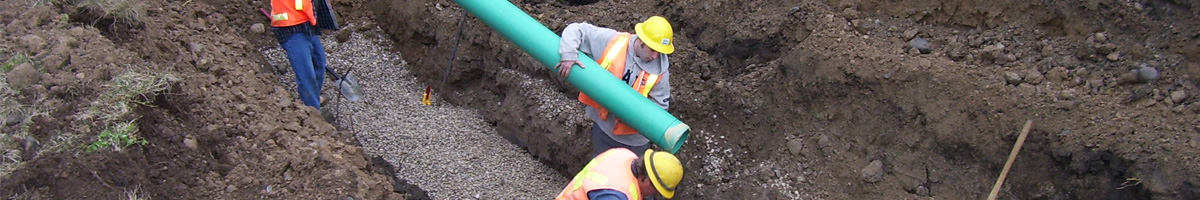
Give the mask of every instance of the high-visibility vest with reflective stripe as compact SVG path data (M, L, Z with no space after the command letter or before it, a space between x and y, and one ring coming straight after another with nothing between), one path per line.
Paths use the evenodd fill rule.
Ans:
M271 4L272 8L271 17L272 20L270 25L274 27L286 27L308 22L316 26L317 21L314 12L313 6L311 0L271 0Z
M616 77L621 77L625 71L627 54L628 54L628 43L632 36L630 33L619 32L614 38L610 40L600 58L599 64ZM644 97L648 97L650 91L659 80L660 75L653 74L643 71L637 77L632 88ZM579 101L598 110L601 119L607 120L609 111L600 105L587 95L581 92L578 98ZM619 120L617 120L612 132L615 135L630 135L639 133L636 130Z
M559 194L555 200L584 200L588 199L587 192L599 189L610 189L618 191L626 195L627 199L634 200L641 200L640 190L639 192L638 182L631 169L632 163L638 156L631 151L624 148L614 148L600 154L586 165Z

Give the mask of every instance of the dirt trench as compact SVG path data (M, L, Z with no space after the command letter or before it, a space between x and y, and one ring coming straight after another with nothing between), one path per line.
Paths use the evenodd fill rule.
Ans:
M877 2L873 1L595 1L550 1L529 0L513 2L557 33L568 23L583 21L628 32L633 24L651 15L663 15L673 22L680 51L672 55L675 102L669 111L693 127L692 137L679 153L689 170L680 196L685 199L813 199L912 198L980 199L987 195L1025 119L1034 121L1034 127L1000 195L1005 198L1030 199L1196 199L1197 167L1192 161L1199 145L1196 97L1197 51L1195 3L1176 1L1090 1L1086 2L1020 1ZM482 23L468 15L453 64L449 63L463 11L452 2L444 1L367 1L376 18L411 64L419 81L435 86L442 84L444 73L447 87L436 92L452 104L475 107L501 129L510 130L532 155L568 176L582 167L589 143L585 130L590 126L577 111L554 112L533 109L536 103L519 84L522 78L499 73L502 69L515 70L533 78L553 81L563 100L572 98L576 91ZM1129 80L1130 70L1148 67L1163 75L1151 81ZM913 37L932 41L931 54L921 54L905 46Z

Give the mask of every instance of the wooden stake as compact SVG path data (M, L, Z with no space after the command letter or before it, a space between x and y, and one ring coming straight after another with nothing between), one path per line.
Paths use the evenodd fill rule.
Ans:
M1027 120L1009 156L1003 169L991 191L987 199L988 200L995 200L1009 170L1022 146L1025 139L1030 129L1032 124L1032 120Z

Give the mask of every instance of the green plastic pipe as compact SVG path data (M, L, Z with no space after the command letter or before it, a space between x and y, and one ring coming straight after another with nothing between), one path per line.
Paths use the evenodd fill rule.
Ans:
M581 53L579 57L585 68L581 69L575 66L566 80L584 93L609 110L613 114L645 136L656 145L672 153L677 152L685 142L690 132L690 127L635 91L629 86L601 67L591 58ZM454 0L479 19L511 41L551 70L561 60L558 51L560 37L507 0Z

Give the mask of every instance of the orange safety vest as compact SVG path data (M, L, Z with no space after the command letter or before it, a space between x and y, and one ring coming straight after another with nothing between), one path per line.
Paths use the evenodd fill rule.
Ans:
M630 33L619 32L614 38L610 40L600 58L600 66L605 68L612 74L617 77L621 77L625 71L626 56L628 52L628 42L632 36ZM637 78L632 88L644 97L648 97L650 91L659 80L660 75L657 75L642 71ZM585 94L581 92L578 97L579 101L597 109L601 118L606 120L608 116L609 111ZM612 131L613 135L630 135L639 133L634 129L618 119Z
M317 22L314 12L313 6L311 0L272 0L271 3L272 8L271 17L271 26L276 27L286 27L308 22L309 22L316 26Z
M638 181L630 168L632 163L638 156L631 151L624 148L614 148L600 154L586 165L559 194L555 200L584 200L588 199L587 192L599 189L610 189L618 191L626 195L627 199L632 200L638 200L642 199L638 185Z

